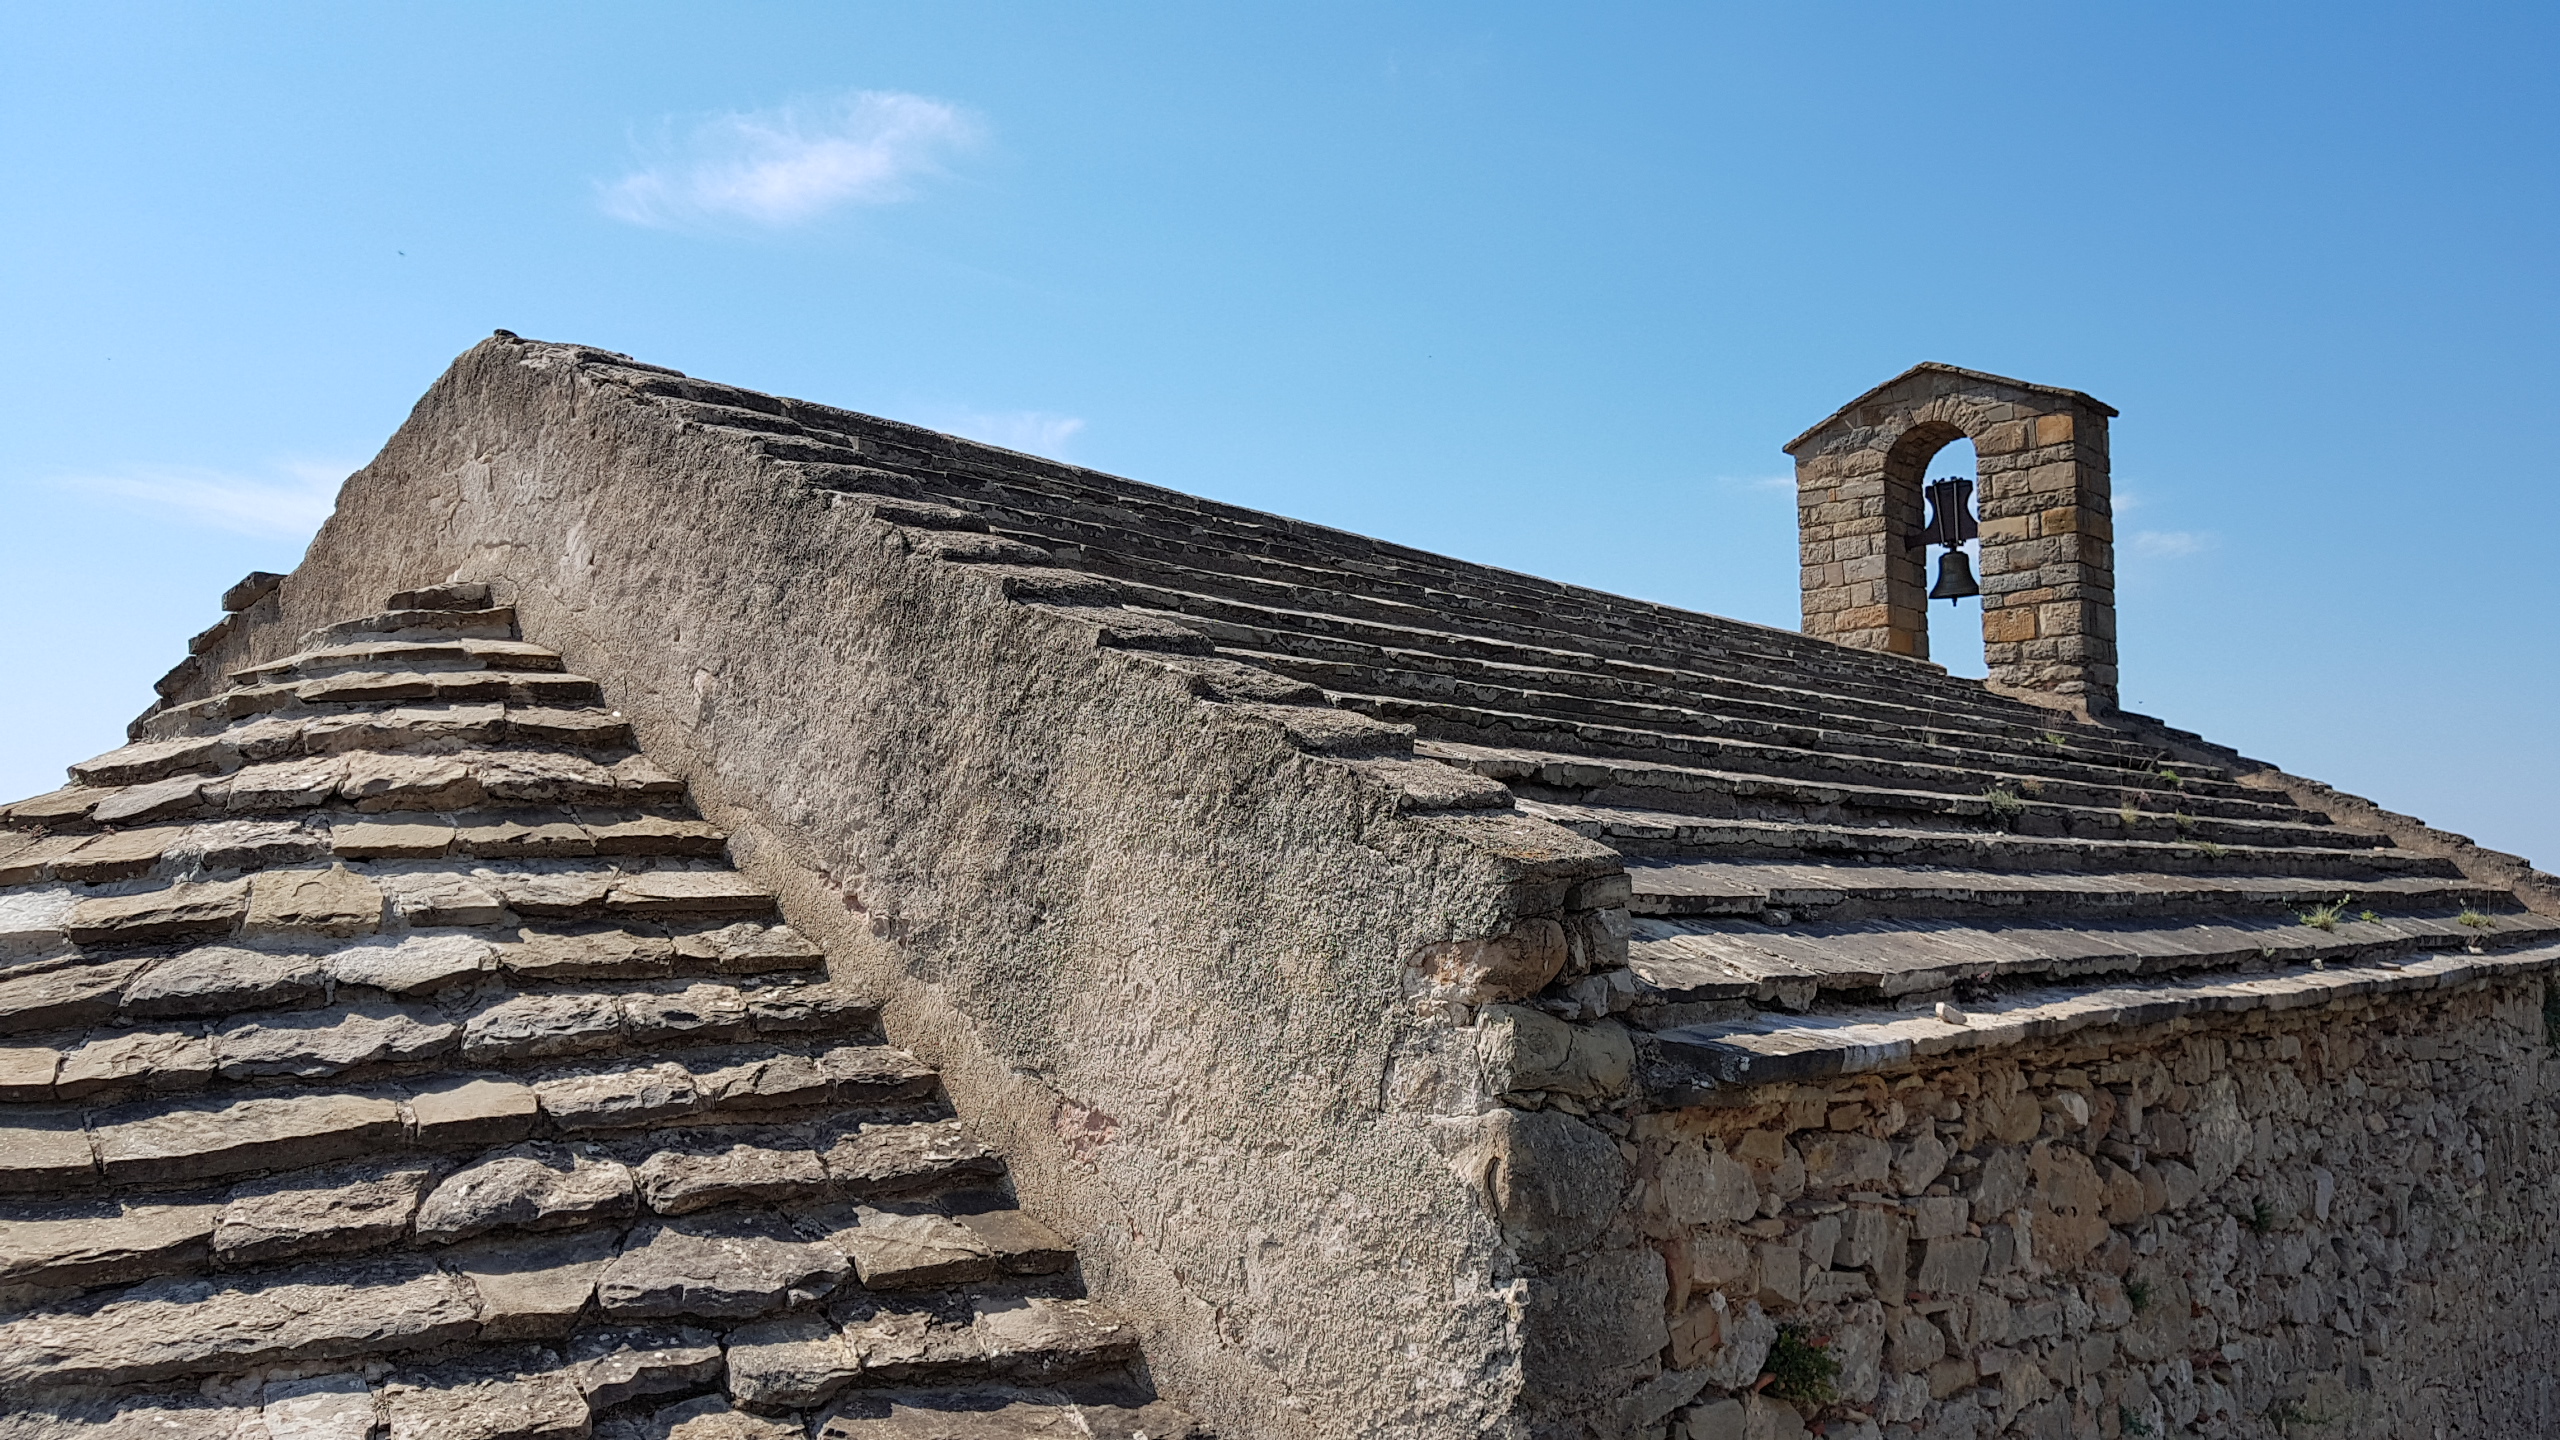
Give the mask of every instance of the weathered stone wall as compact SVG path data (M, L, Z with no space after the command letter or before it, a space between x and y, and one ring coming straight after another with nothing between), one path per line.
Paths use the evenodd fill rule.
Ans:
M1629 1149L1642 1186L1640 1226L1666 1265L1667 1368L1698 1396L1654 1433L1694 1437L1785 1436L1818 1419L1829 1436L2307 1436L2340 1437L2536 1436L2560 1432L2560 1249L2560 1116L2552 1108L2560 1076L2541 978L2499 978L2423 998L2383 997L2107 1034L1825 1084L1738 1089L1726 1104L1647 1114L1635 1120ZM1840 1366L1829 1405L1751 1394L1783 1330L1819 1346Z
M1976 450L1982 566L1981 620L1989 682L1998 690L2105 713L2115 707L2117 685L2108 419L2116 412L2084 394L1926 364L1867 394L1786 447L1796 460L1799 500L1803 630L1841 643L1921 659L1928 658L1927 550L1913 543L1925 523L1923 485L1929 459L1955 439L1970 438Z
M1448 1030L1437 1015L1552 976L1624 962L1624 887L1614 854L1541 821L1447 809L1484 781L1393 754L1391 727L1258 689L1251 673L1104 645L1101 583L1023 565L995 538L895 522L871 496L827 492L742 438L657 411L567 349L495 340L462 357L373 464L351 479L300 569L206 644L182 696L412 585L489 581L533 638L600 680L654 759L683 775L739 860L847 975L877 987L889 1036L940 1069L965 1120L1006 1153L1026 1208L1076 1241L1090 1292L1138 1320L1160 1386L1234 1436L1521 1434L1547 1337L1585 1334L1591 1307L1659 1317L1649 1291L1534 1278L1460 1160L1533 1171L1500 1114L1423 1102L1400 1080L1396 1058ZM886 446L957 442L871 421Z

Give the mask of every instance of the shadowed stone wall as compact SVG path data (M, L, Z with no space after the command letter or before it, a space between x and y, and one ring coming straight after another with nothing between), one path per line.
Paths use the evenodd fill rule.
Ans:
M2544 1436L2560 1425L2560 1377L2548 1355L2560 1314L2560 1193L2550 1179L2560 1153L2559 1074L2541 977L2494 978L2425 998L2347 999L2322 1007L2103 1034L1825 1084L1739 1088L1722 1104L1641 1115L1633 1129L1644 1229L1665 1261L1666 1369L1699 1379L1698 1398L1665 1423L1673 1440L1794 1435L1821 1419L1831 1437L2321 1436L2325 1437ZM1832 1403L1750 1394L1785 1332L1838 1363Z

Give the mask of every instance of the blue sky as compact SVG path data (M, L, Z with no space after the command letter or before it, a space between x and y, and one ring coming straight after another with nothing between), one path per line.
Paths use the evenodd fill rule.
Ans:
M2490 843L2560 866L2554 404L2560 313L2560 11L2548 6L678 5L626 4L14 6L0 59L0 575L0 791L50 789L64 764L107 748L240 573L292 566L337 479L366 460L450 358L496 328L603 345L702 375L949 428L1179 488L1615 591L1779 625L1797 618L1785 439L1865 387L1925 358L2085 389L2114 405L2126 703Z

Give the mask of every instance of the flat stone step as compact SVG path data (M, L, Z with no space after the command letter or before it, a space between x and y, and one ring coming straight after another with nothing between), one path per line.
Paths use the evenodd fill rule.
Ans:
M1896 817L1935 816L1992 820L2013 800L2012 823L2043 827L2045 832L2135 839L2224 838L2196 828L2203 824L2225 825L2234 839L2242 835L2262 837L2254 843L2312 844L2354 848L2389 844L2379 834L2344 829L2286 802L2222 800L2159 792L2124 794L2112 805L2067 804L2056 797L2072 791L2030 779L1988 784L1974 794L1841 782L1829 783L1749 772L1423 739L1414 751L1504 782L1521 796L1550 802L1743 817L1760 810L1806 819L1871 815Z
M2113 806L2132 793L2154 804L2187 797L2266 805L2266 794L2230 785L2201 793L2161 787L2148 790L2094 774L2077 781L2011 768L1975 767L1952 756L1939 759L1871 755L1835 748L1778 745L1755 739L1569 722L1526 712L1501 712L1391 697L1335 693L1333 703L1376 718L1416 726L1424 742L1451 742L1488 748L1605 757L1792 778L1823 783L1940 791L1949 794L1979 796L1987 786L2042 786L2043 798L2070 805Z
M391 640L378 637L302 651L267 662L230 671L227 677L236 687L247 688L358 671L498 670L532 672L558 672L565 668L557 652L521 640L472 638L429 641Z
M322 999L332 981L351 973L396 984L410 976L366 974L369 958L280 954L208 947L144 968L124 981L125 1010L113 1018L99 1013L106 998L88 987L129 968L76 966L0 984L0 1032L8 1032L6 1096L14 1102L108 1104L131 1098L279 1081L326 1082L399 1073L460 1061L474 1068L508 1068L570 1056L671 1055L669 1048L853 1036L871 1028L877 1011L867 1000L824 986L741 987L685 978L626 984L612 989L570 988L511 993L483 985L465 995L472 972L460 972L402 998L350 984L330 1003ZM902 1052L853 1050L769 1058L756 1105L822 1105L913 1061ZM725 1072L758 1057L721 1055L710 1062ZM107 1022L80 1031L55 1028L75 1016ZM792 1089L778 1089L785 1070L794 1072ZM217 1011L226 999L248 1002Z
M70 768L77 786L113 788L149 784L187 775L216 776L252 763L360 751L450 750L464 746L542 745L589 750L629 749L631 737L628 721L601 709L491 703L406 705L360 713L336 712L303 716L268 716L201 733L136 742Z
M1207 1433L1187 1414L1169 1402L1128 1397L1111 1400L1080 1400L1057 1389L980 1388L961 1390L861 1390L849 1392L825 1413L816 1432L820 1440L1083 1440L1206 1440Z
M2024 733L1959 713L1890 706L1773 685L1753 685L1731 676L1678 671L1578 656L1587 667L1502 661L1359 644L1329 636L1301 637L1280 650L1258 651L1227 646L1224 652L1329 690L1449 700L1501 709L1533 708L1556 716L1652 727L1702 714L1722 733L1748 734L1767 726L1771 735L1837 731L1862 738L1865 743L1968 751L2048 761L2065 760L2113 772L2151 773L2158 757L2064 719ZM2218 770L2197 778L2220 778Z
M303 636L296 649L303 651L323 650L340 644L382 641L436 641L466 639L511 640L519 638L515 612L510 606L465 610L430 608L395 609L322 627Z
M1935 998L1962 983L2112 979L2135 976L2385 959L2433 950L2506 949L2560 939L2560 922L2520 912L2479 915L2466 925L2449 912L2361 920L2349 915L2328 929L2303 924L2296 915L2221 916L2192 920L2019 922L1985 925L1943 920L1884 920L1780 927L1740 920L1643 918L1633 921L1629 960L1649 1006L1735 999L1802 1009L1832 994Z
M1547 715L1558 722L1614 723L1642 728L1709 728L1746 734L1754 726L1799 732L1822 731L1848 738L1884 722L1876 707L1807 690L1787 694L1790 724L1726 711L1719 695L1737 682L1703 670L1692 686L1664 685L1647 702L1590 698L1573 692L1591 685L1581 667L1605 664L1589 654L1515 647L1501 654L1499 645L1448 633L1444 617L1422 611L1402 618L1404 627L1353 621L1324 609L1277 608L1170 590L1145 592L1132 600L1199 628L1238 658L1255 659L1334 690ZM2129 769L2149 769L2147 754L2124 742L2075 747L2068 732L2087 733L2084 727L2046 717L2037 731L2004 739L1963 727L1961 716L1914 709L1891 717L1909 746L1941 733L1950 747L1973 738L2011 754L2010 765L2064 776L2072 765L2120 782ZM2212 767L2195 767L2201 784L2223 783ZM2061 747L2041 743L2047 733L2064 737ZM1864 744L1890 745L1889 733Z
M528 708L583 707L598 702L602 690L592 678L568 673L489 669L419 670L350 670L318 678L230 689L152 713L137 724L143 739L167 739L209 734L243 720L269 715L339 714L347 707L385 708L400 705L497 703Z
M2208 914L2314 913L2333 904L2352 917L2367 909L2386 915L2461 910L2500 913L2517 908L2509 891L2457 878L2397 877L2359 881L2240 874L2043 873L1878 864L1817 865L1630 859L1627 868L1633 892L1629 907L1636 916L1763 916L1782 924L1877 919L2121 919Z
M2322 878L2343 884L2396 876L2452 877L2460 873L2450 860L2392 849L2220 843L2203 832L2186 841L2091 839L1903 825L1854 825L1700 816L1613 807L1562 805L1524 799L1517 806L1634 857L1876 862L2016 871L2141 871L2179 875L2220 871Z
M2156 1025L2190 1015L2306 1008L2350 1000L2448 989L2495 976L2546 973L2560 966L2560 945L2497 953L2434 955L2409 960L2310 964L2248 977L2204 977L2092 989L2059 987L2004 992L1996 1000L1966 1004L1950 1018L1910 1011L1866 1010L1801 1016L1763 1015L1665 1030L1650 1038L1650 1084L1655 1103L1667 1108L1697 1103L1719 1089L1890 1069L1933 1057L2044 1041L2100 1027Z

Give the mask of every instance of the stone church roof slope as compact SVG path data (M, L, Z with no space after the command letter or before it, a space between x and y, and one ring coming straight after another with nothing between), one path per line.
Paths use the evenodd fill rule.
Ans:
M295 654L235 674L206 698L152 714L134 744L74 767L68 788L9 807L0 841L0 1108L0 1434L235 1436L261 1416L268 1434L362 1435L377 1410L395 1435L760 1435L909 1436L977 1418L1081 1423L1073 1433L1183 1435L1188 1424L1129 1380L1135 1334L1077 1293L1071 1247L1011 1205L1002 1162L957 1124L931 1070L882 1040L871 1000L824 975L825 958L722 860L724 837L687 805L684 785L632 749L630 726L477 587L445 587L307 637Z
M1937 1057L2453 987L2560 967L2560 881L2139 715L2039 706L1913 660L1468 563L861 415L502 332L460 359L341 501L296 573L243 582L118 750L8 813L0 847L0 1088L4 1439L166 1408L168 1428L348 1406L404 1435L895 1435L1089 1433L1331 1435L1654 1436L1699 1395L1748 1396L1760 1361L1676 1274L1636 1150L1716 1106ZM1874 1129L1885 1110L1796 1103ZM1785 1195L1752 1224L1800 1222Z

